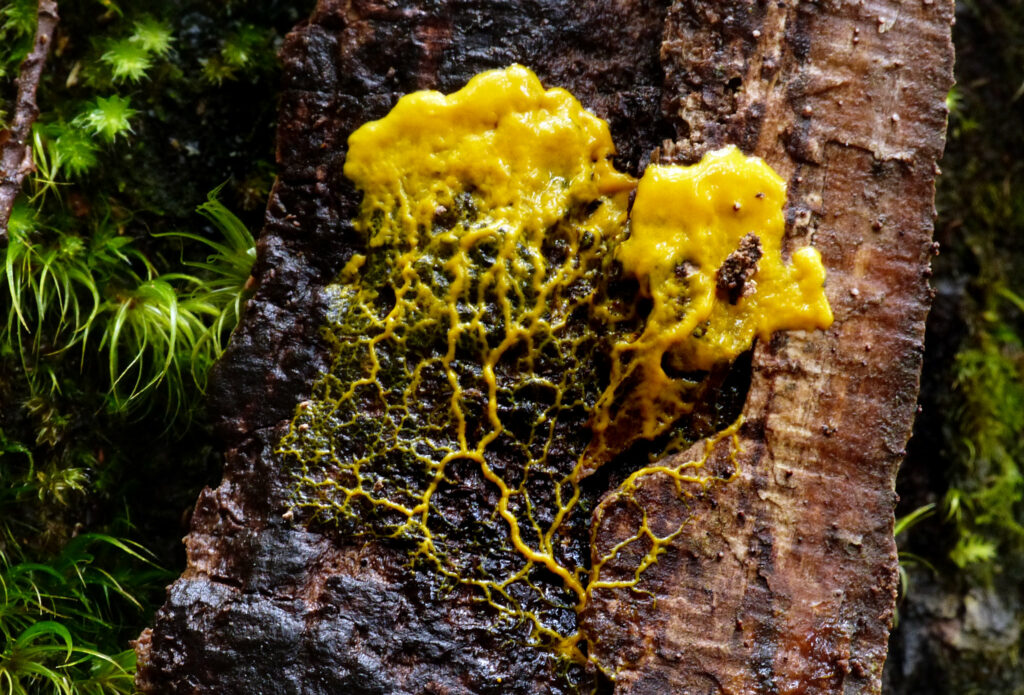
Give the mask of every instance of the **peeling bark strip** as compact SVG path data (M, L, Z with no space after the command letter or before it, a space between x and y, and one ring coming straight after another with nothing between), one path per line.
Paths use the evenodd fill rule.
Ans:
M36 101L36 94L58 20L56 0L39 0L37 15L37 27L32 50L22 63L17 81L17 93L14 108L14 118L10 128L0 133L0 239L7 238L8 224L15 200L21 189L25 176L34 169L32 152L30 142L32 126L38 116L39 111Z
M917 394L929 290L934 175L944 142L945 96L952 83L951 2L774 3L710 0L679 3L673 7L663 50L668 81L664 103L681 134L675 148L691 160L724 143L735 143L762 157L789 180L790 244L814 243L828 268L827 291L837 320L829 332L783 334L757 348L738 452L740 479L714 488L699 502L685 533L646 575L642 586L658 597L655 603L627 591L602 591L589 606L584 625L597 638L596 658L619 673L616 693L878 693L896 592L897 560L893 534L894 480L910 434ZM610 496L598 512L600 548L632 536L642 510L652 516L671 514L677 503L669 479L648 479L641 503Z
M270 199L256 274L260 286L211 387L228 453L223 483L201 494L187 542L189 565L138 645L140 689L152 693L560 693L572 690L549 653L514 645L493 632L495 616L464 588L438 594L405 567L405 554L376 543L354 545L291 521L287 480L271 451L329 355L317 332L324 319L323 289L360 244L351 224L359 198L341 173L347 137L356 126L384 115L402 94L427 87L451 92L479 71L519 61L535 69L546 84L566 87L611 125L624 165L636 173L662 141L661 156L692 162L709 149L731 142L765 158L790 181L790 245L815 243L829 268L828 293L838 321L828 333L782 335L757 348L738 456L740 476L680 505L675 490L652 475L626 500L609 496L595 515L597 550L631 536L643 508L654 518L692 520L645 575L638 591L599 589L582 619L597 663L616 674L618 693L877 693L894 600L893 479L913 419L926 309L934 174L945 124L944 97L952 80L949 0L796 3L743 0L518 0L441 0L381 3L370 0L321 0L310 21L290 35L283 52L286 74L278 138L280 176ZM710 463L726 469L730 438L723 438ZM624 552L606 572L632 572Z

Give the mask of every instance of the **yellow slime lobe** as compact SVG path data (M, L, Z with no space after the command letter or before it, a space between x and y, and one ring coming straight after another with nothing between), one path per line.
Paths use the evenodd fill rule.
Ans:
M460 238L464 248L504 228L518 230L539 249L540 239L534 238L562 219L572 204L620 194L604 218L619 224L624 220L626 198L622 196L635 186L634 179L615 170L609 159L615 151L607 124L583 108L569 92L561 89L545 90L536 76L522 65L478 74L461 90L448 96L430 90L402 97L386 118L366 124L351 134L344 172L365 195L357 227L368 234L371 246L391 245L421 246L420 236L431 227L440 208L451 209L460 193L472 192L479 202L479 212L489 219ZM391 224L377 226L376 220L388 218Z
M762 159L744 156L736 147L728 147L709 153L696 166L649 166L641 179L631 217L631 235L616 251L624 270L640 279L641 292L654 300L643 336L630 346L632 350L654 354L672 352L675 359L693 370L707 370L734 359L751 346L755 336L765 341L777 330L828 328L833 318L823 290L825 274L818 251L810 246L795 251L792 264L783 262L781 243L785 228L783 212L786 196L785 183ZM720 272L729 256L736 253L747 234L759 238L760 255L747 282L748 292L739 292L732 302L727 291L718 287Z
M653 302L641 335L629 336L614 345L612 384L598 408L593 425L598 443L615 419L627 414L629 427L640 427L644 438L654 438L693 407L693 382L667 374L706 372L729 363L750 348L755 337L766 340L777 330L828 328L834 320L824 290L825 273L818 250L804 246L793 253L791 264L783 260L785 183L762 159L744 156L736 147L727 147L707 154L696 166L649 166L640 180L630 218L631 234L614 252L624 272L638 279L640 293ZM633 389L616 403L617 388L626 382Z
M637 570L626 577L597 577L622 548L602 551L592 565L588 523L597 494L583 492L583 478L628 449L658 461L669 448L712 434L686 424L685 417L706 391L701 373L724 369L757 338L785 328L826 327L831 318L823 293L824 271L814 249L799 249L787 265L782 257L784 185L766 164L729 149L713 153L695 167L649 167L640 182L614 169L610 128L563 89L545 89L531 70L516 66L479 74L457 93L420 92L402 97L386 118L366 124L351 135L344 173L364 195L355 225L365 241L326 290L332 366L314 385L310 400L301 404L277 451L295 475L294 506L307 523L333 524L343 536L390 539L408 548L415 565L445 584L470 586L529 643L581 664L586 658L575 620L592 590L634 587L677 531L645 526L632 541L650 548ZM704 471L702 460L623 472L619 495L631 495L646 476L661 475L702 486L727 479ZM630 194L637 193L629 219Z

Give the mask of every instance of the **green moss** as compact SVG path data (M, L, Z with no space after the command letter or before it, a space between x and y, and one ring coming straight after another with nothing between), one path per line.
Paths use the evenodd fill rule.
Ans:
M0 304L6 313L0 334L0 488L0 691L12 681L13 692L130 693L133 665L128 645L163 597L167 576L107 541L84 545L70 540L97 531L111 540L126 535L143 539L169 567L181 564L181 518L203 485L214 483L218 466L201 402L207 371L222 350L242 309L255 249L249 230L259 225L273 173L273 123L277 77L276 47L286 31L312 8L308 3L134 0L60 3L61 20L39 92L40 117L34 130L35 169L13 211L9 241L0 253ZM9 118L18 66L31 45L37 3L31 0L0 3L0 123ZM234 73L214 88L203 76L203 59L219 57L235 37L243 37ZM43 590L42 605L25 604L30 579ZM75 582L75 567L84 573L90 587Z
M960 533L950 556L958 566L986 573L998 571L999 557L1024 551L1024 440L1020 437L1024 429L1024 344L1010 321L1020 319L1021 300L1004 288L991 288L988 307L982 314L979 328L966 347L956 355L954 389L959 398L955 415L954 450L958 465L945 501L948 514L955 522Z
M1019 298L1024 290L1019 269L1024 262L1024 202L1024 137L1015 125L1024 115L1020 86L1024 78L1024 8L1020 4L975 0L959 4L955 37L958 51L957 84L946 99L950 114L947 149L937 187L938 220L936 234L944 250L935 262L938 294L930 330L923 395L937 412L925 414L941 432L930 433L942 466L927 462L946 477L938 483L948 519L946 550L957 567L968 571L968 577L983 581L1001 573L1024 570L1019 555L1024 509L1022 505L1024 457L1019 435L1024 429L1024 367L1021 338L1024 333L1024 306Z
M935 569L916 572L890 658L894 693L1024 693L1021 665L1024 625L1020 588L1024 579L1022 482L1024 458L1020 440L1024 371L1022 346L1024 318L1018 298L1024 293L1024 151L1024 103L1020 89L1024 79L1024 4L991 0L957 2L957 21L953 31L957 51L956 86L947 99L950 115L946 152L937 184L937 236L943 251L934 261L936 298L929 322L922 393L923 410L897 490L909 509L934 501L937 514L900 538L901 547L925 558Z

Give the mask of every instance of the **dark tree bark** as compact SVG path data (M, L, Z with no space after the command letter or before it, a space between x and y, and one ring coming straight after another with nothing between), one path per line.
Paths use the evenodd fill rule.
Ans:
M493 632L494 616L465 589L432 594L406 565L403 553L379 543L355 544L293 522L288 514L290 484L271 454L292 414L330 358L318 332L326 310L320 293L360 245L351 224L359 197L342 175L347 135L362 123L383 116L402 94L426 87L452 92L478 71L520 62L534 68L547 85L566 87L611 125L624 167L637 173L658 144L661 157L690 161L727 142L764 157L789 181L789 245L815 242L829 271L828 294L838 320L829 332L781 335L757 349L738 453L740 476L682 502L654 475L631 500L608 496L597 512L596 551L632 534L641 511L666 519L694 517L642 580L641 590L596 591L582 619L595 663L616 675L615 692L877 692L894 599L893 481L913 420L926 309L934 179L945 123L944 97L951 81L950 2L774 3L742 1L579 0L398 2L322 0L309 23L295 30L284 47L286 78L278 137L279 180L271 197L255 275L260 286L219 370L212 394L227 452L224 482L200 496L187 544L190 564L138 645L140 688L151 693L558 693L573 689L547 652L511 645ZM626 553L608 571L629 571Z
M56 0L39 0L37 15L37 27L32 50L22 63L17 81L17 91L14 107L14 116L9 129L0 132L0 241L7 237L9 219L16 197L20 193L25 176L34 170L31 142L31 129L39 113L36 96L58 19Z

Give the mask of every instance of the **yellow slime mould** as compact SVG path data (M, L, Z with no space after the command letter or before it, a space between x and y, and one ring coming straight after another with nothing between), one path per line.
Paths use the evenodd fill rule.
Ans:
M598 445L615 419L625 419L625 427L640 428L643 438L653 438L693 408L694 381L668 375L708 371L732 362L750 347L755 337L766 340L777 330L829 328L833 317L823 289L825 274L818 251L811 246L796 250L789 265L783 259L785 183L762 159L744 156L736 147L728 147L708 153L694 166L649 166L640 180L630 218L631 236L614 251L623 271L639 280L639 292L653 302L642 333L614 343L611 384L598 406L593 425ZM618 394L621 383L634 385L623 398ZM596 455L591 465L603 463Z
M520 65L475 76L463 89L449 96L431 90L403 96L386 118L366 124L351 134L344 172L365 195L357 227L366 233L371 247L389 244L408 249L424 246L419 237L434 226L434 219L458 205L457 196L470 191L478 205L479 221L458 234L463 249L505 228L529 244L562 219L574 203L620 194L604 217L612 217L619 228L624 220L626 195L636 184L632 178L615 170L610 160L615 151L607 124L589 112L567 91L560 89L545 90L532 72Z
M563 89L546 89L528 68L516 66L479 74L457 93L420 92L402 97L387 116L352 133L344 173L364 195L355 225L366 241L326 290L332 366L314 385L310 400L301 404L277 451L295 478L294 507L304 521L335 526L342 536L388 539L408 549L414 566L442 584L472 586L522 640L580 664L586 660L586 639L574 628L592 587L639 589L644 572L673 537L642 532L633 541L651 548L631 577L597 577L620 550L605 551L592 568L588 527L597 492L583 492L583 478L627 449L659 461L668 450L705 436L734 437L736 424L725 421L704 432L685 419L704 392L704 374L725 368L754 342L778 330L824 328L831 322L820 258L813 248L798 249L787 264L782 255L784 184L765 163L726 147L691 167L650 166L639 182L614 168L610 128ZM618 493L628 497L646 475L667 475L691 485L725 481L697 461L668 465L658 463L628 475Z
M762 159L744 156L736 147L727 147L707 154L696 166L649 166L641 179L631 215L631 235L616 251L624 270L640 279L640 290L654 301L643 335L628 349L641 353L673 353L675 359L691 370L709 370L749 349L755 336L765 341L776 330L828 328L833 318L823 290L825 275L819 252L811 246L795 251L791 265L783 262L781 245L784 228L785 183Z

